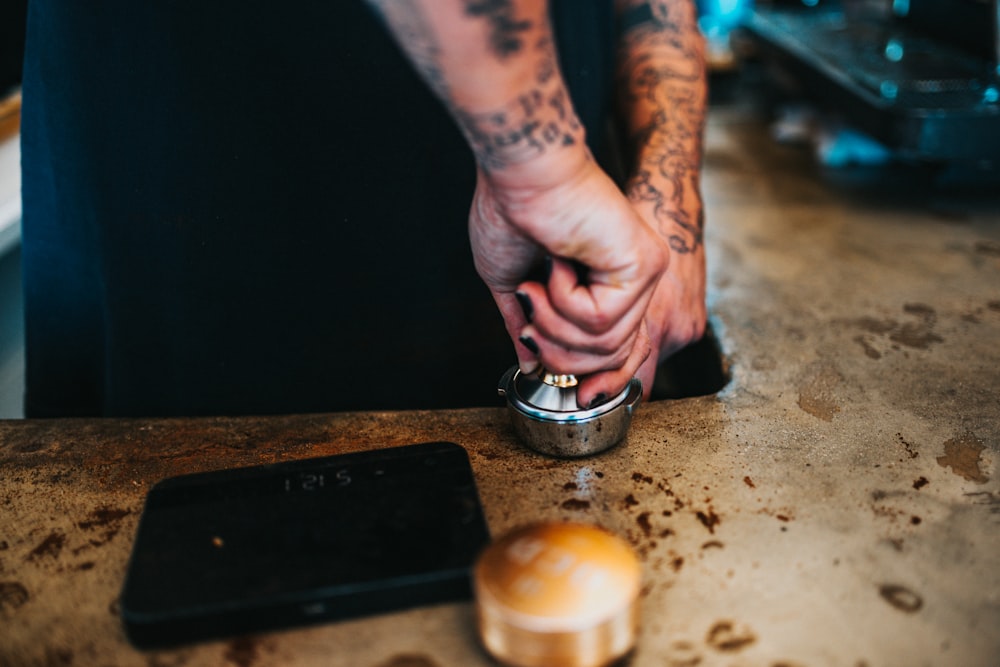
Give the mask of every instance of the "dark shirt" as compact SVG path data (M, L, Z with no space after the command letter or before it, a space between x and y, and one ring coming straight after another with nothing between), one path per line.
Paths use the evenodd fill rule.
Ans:
M22 120L23 232L28 416L239 414L497 405L496 380L516 359L494 303L474 270L465 224L476 175L471 154L439 101L429 92L363 0L222 1L38 0L30 4L24 75ZM600 151L609 101L613 41L610 2L566 0L552 7L564 73L595 150Z

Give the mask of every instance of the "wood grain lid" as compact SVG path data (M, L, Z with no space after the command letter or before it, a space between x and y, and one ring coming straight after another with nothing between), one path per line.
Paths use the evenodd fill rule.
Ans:
M629 651L634 643L638 626L638 601L642 572L638 558L626 542L602 528L581 523L537 523L517 529L491 544L478 559L474 573L478 628L484 647L501 662L519 667L596 667L613 662Z

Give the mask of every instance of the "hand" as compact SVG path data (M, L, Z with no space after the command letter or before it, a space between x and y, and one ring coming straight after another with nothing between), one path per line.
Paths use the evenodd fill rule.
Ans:
M577 395L581 408L620 392L646 359L651 349L646 312L668 263L669 251L663 239L646 223L608 176L586 155L547 174L547 180L538 187L520 188L498 184L481 171L470 217L470 234L476 267L493 294L514 343L521 369L529 373L540 364L552 372L583 376ZM551 257L551 271L545 283L526 279L544 257Z
M658 363L688 345L701 339L705 332L707 315L705 297L705 259L703 247L693 252L674 255L656 290L647 310L646 325L653 351L638 370L637 376L643 382L644 398L648 398L653 385Z

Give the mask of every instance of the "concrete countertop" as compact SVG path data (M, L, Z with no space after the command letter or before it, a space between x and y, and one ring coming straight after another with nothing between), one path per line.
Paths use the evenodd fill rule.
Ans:
M1000 208L997 198L936 193L911 172L901 183L874 187L820 170L806 151L774 144L761 121L724 110L713 113L706 141L705 196L709 221L710 311L733 379L719 395L645 404L637 411L627 442L606 454L578 461L543 458L516 444L502 409L320 415L235 419L12 421L0 423L0 665L191 665L342 665L356 667L461 667L491 664L476 643L470 604L451 604L284 632L213 642L172 651L138 652L125 643L116 604L144 496L159 478L190 472L436 440L456 441L468 450L493 535L533 519L574 519L600 523L629 539L645 562L641 638L629 665L668 667L722 665L880 667L930 665L995 666L1000 663Z

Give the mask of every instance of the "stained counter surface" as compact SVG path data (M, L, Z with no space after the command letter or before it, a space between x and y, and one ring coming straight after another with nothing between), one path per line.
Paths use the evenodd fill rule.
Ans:
M126 642L118 615L118 598L145 494L154 482L172 475L437 440L457 442L468 450L492 534L538 519L595 521L627 538L643 560L642 629L630 666L759 665L770 667L958 665L996 667L1000 656L1000 200L980 194L935 191L913 171L896 183L823 172L805 150L774 144L760 119L724 110L713 113L707 134L704 188L708 220L710 313L732 379L718 395L642 404L624 445L584 460L556 460L527 451L514 440L503 409L161 420L0 421L0 665L53 665L459 667L492 664L476 643L471 604L448 604L288 631L213 642L168 651L138 652Z

